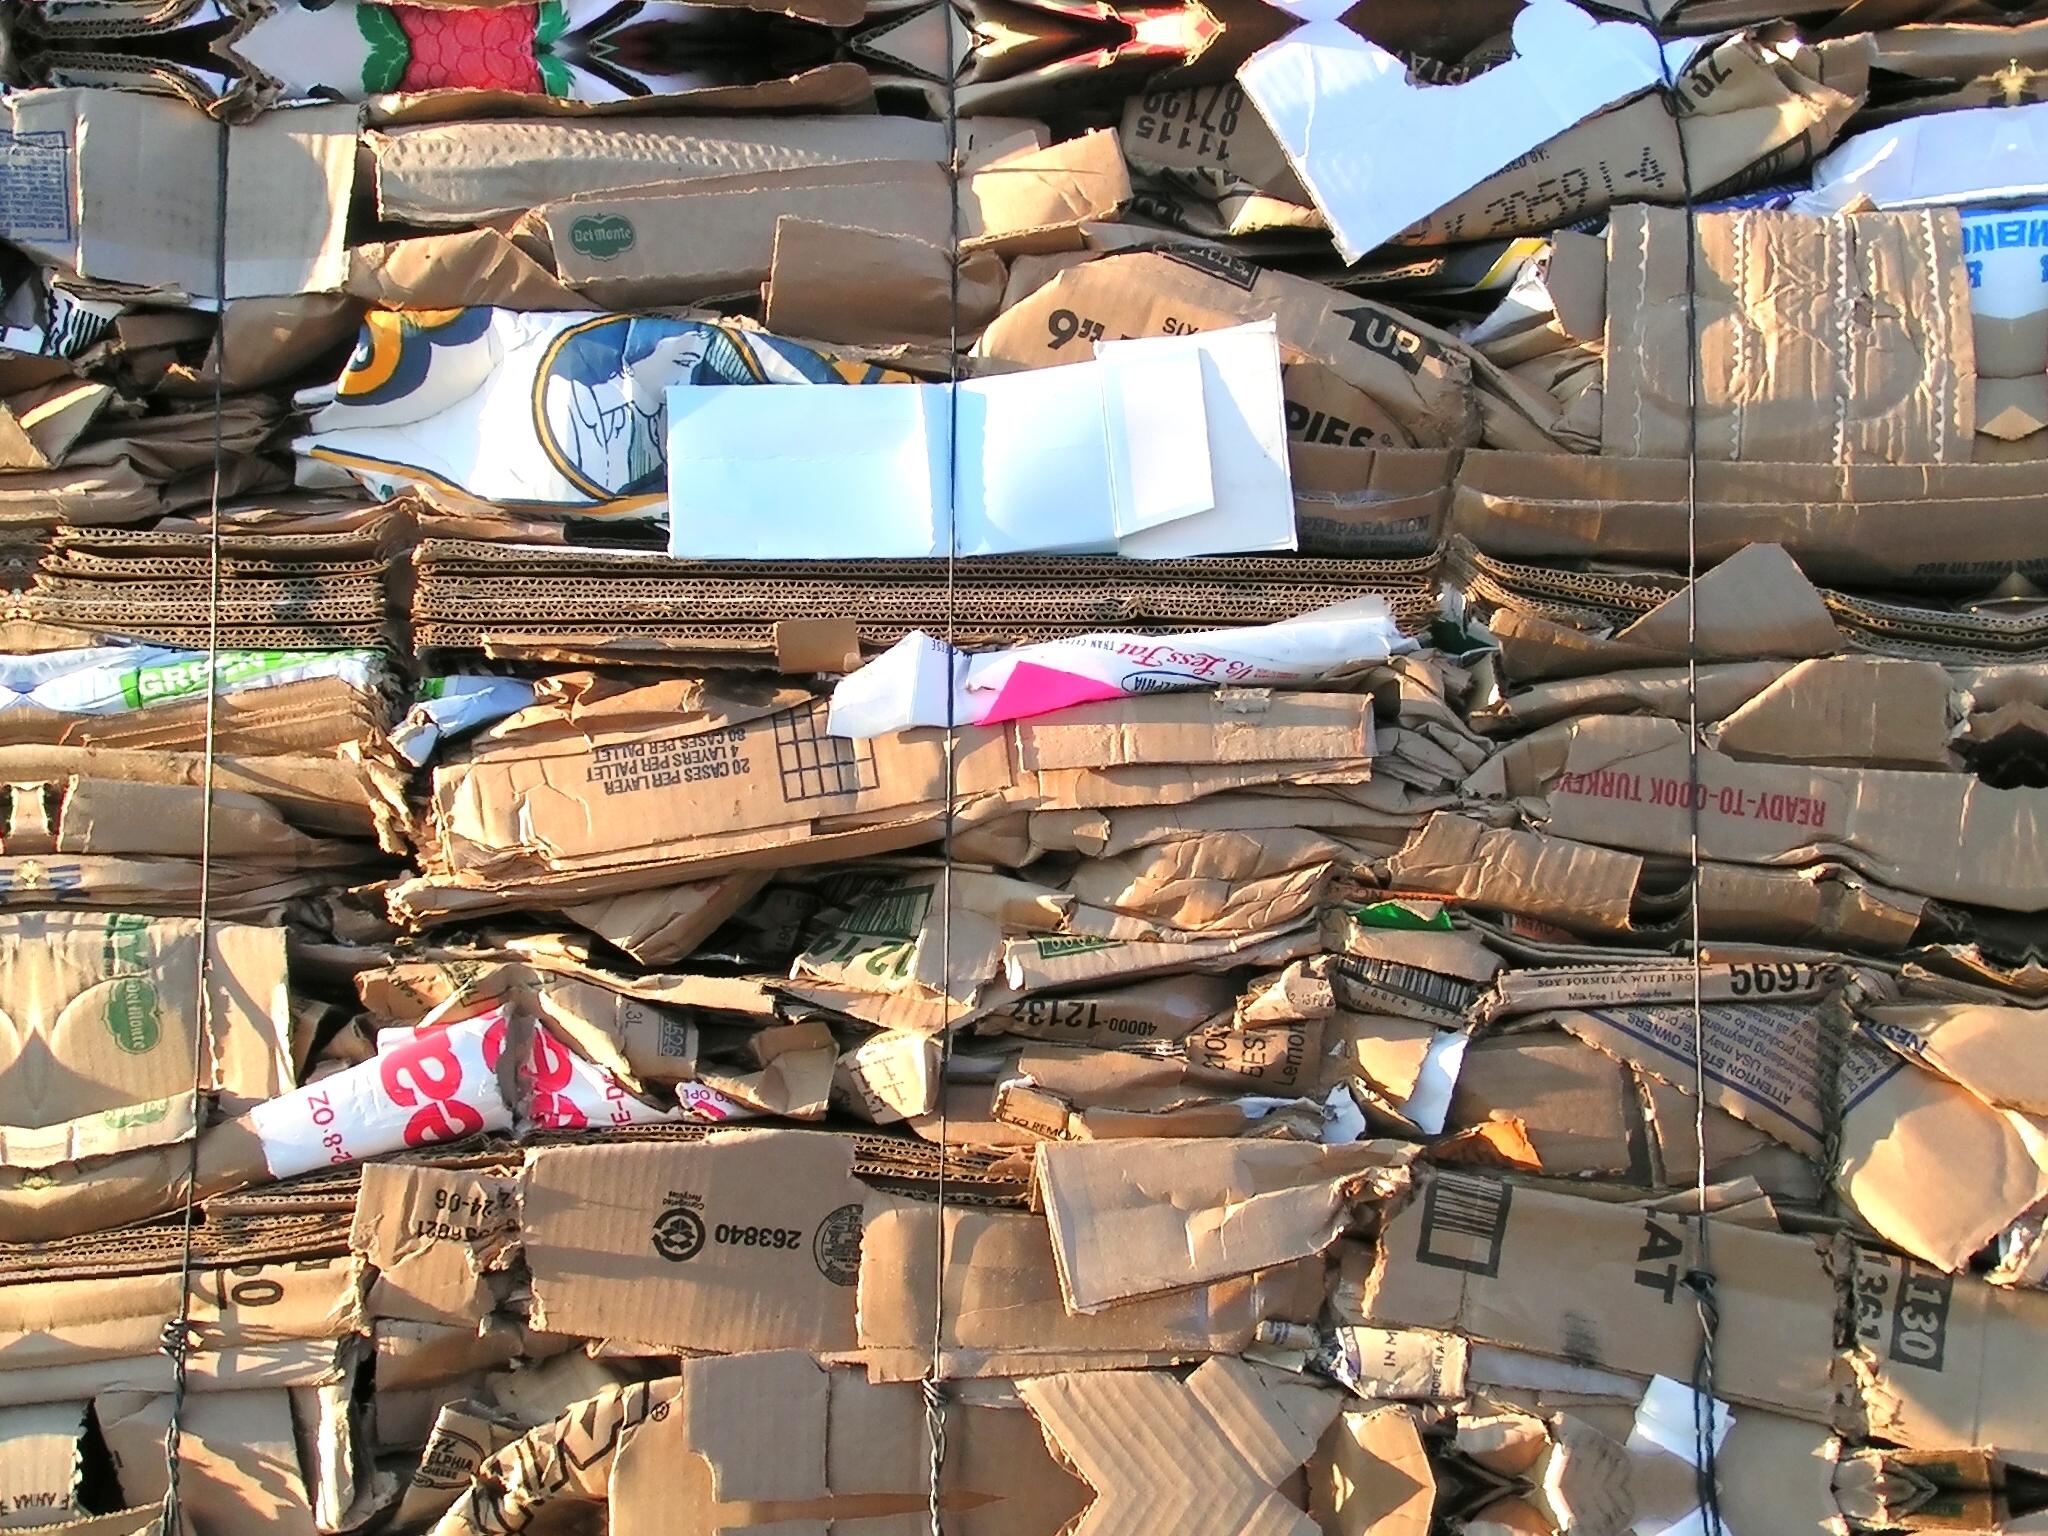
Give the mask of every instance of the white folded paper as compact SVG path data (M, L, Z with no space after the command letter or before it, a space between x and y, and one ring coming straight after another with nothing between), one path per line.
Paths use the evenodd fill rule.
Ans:
M1878 210L2004 200L2048 194L2048 102L2020 106L1971 108L1914 117L1849 137L1814 165L1811 190L1793 199L1791 211L1820 215L1836 213L1865 195Z
M891 385L827 391L678 385L667 392L670 554L699 559L829 559L1112 552L1146 559L1296 548L1276 331L1271 321L1194 335L1101 343L1090 362L940 385Z
M837 685L829 707L828 734L866 738L915 727L997 723L1123 695L1222 686L1297 686L1349 667L1381 661L1414 645L1399 633L1385 600L1369 595L1270 625L1161 636L1115 633L1085 635L983 654L961 653L923 632L914 632Z

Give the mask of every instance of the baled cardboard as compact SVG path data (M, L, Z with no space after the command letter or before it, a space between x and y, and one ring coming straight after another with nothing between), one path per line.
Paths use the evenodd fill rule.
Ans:
M1034 1178L1047 1215L1065 1304L1074 1313L1096 1313L1116 1302L1271 1268L1320 1251L1334 1241L1346 1223L1349 1203L1370 1185L1399 1178L1400 1151L1371 1142L1332 1147L1271 1142L1169 1139L1144 1143L1065 1142L1042 1145L1034 1151Z
M349 1247L375 1270L365 1303L371 1317L440 1323L481 1322L496 1300L486 1275L517 1241L516 1179L482 1172L374 1162L364 1165Z
M1096 1498L1072 1529L1073 1536L1127 1536L1167 1528L1197 1536L1230 1536L1253 1532L1307 1536L1317 1528L1277 1487L1307 1461L1341 1406L1341 1394L1277 1369L1227 1357L1208 1360L1183 1382L1166 1372L1093 1371L1027 1379L1016 1388L1062 1456L1095 1490ZM1124 1426L1150 1425L1144 1436L1126 1434Z
M1801 214L1708 213L1697 218L1699 383L1697 443L1702 458L1911 463L1967 462L1972 451L1975 364L1959 222L1944 209L1814 220ZM1615 213L1610 231L1603 455L1682 456L1687 447L1685 366L1685 321L1686 218L1674 211L1631 205ZM1811 317L1794 331L1776 319L1790 309ZM1842 271L1858 274L1852 287L1841 286Z
M1664 1374L1689 1380L1699 1341L1698 1314L1681 1282L1698 1251L1697 1217L1616 1206L1485 1178L1438 1171L1381 1231L1379 1264L1361 1294L1366 1321L1383 1326L1418 1326L1462 1332L1470 1338L1637 1376ZM1722 1323L1716 1351L1716 1392L1733 1403L1755 1403L1813 1422L1827 1422L1832 1399L1829 1375L1835 1312L1835 1284L1811 1241L1717 1222L1710 1242Z
M1240 1351L1253 1342L1259 1322L1268 1318L1311 1321L1322 1302L1323 1276L1321 1262L1309 1259L1170 1295L1141 1298L1083 1316L1065 1310L1048 1226L1041 1215L949 1207L944 1211L944 1286L934 1287L941 1212L931 1204L871 1191L866 1207L858 1303L859 1345L872 1380L917 1381L932 1368L932 1299L941 1294L940 1377L1022 1376L1063 1369L1103 1369L1151 1366Z
M244 1118L212 1127L199 1136L197 1179L189 1179L191 1150L183 1146L163 1146L82 1163L35 1169L0 1168L0 1220L15 1241L35 1241L101 1230L158 1215L183 1206L189 1188L196 1200L267 1179L262 1142Z
M226 131L202 112L173 98L122 91L52 90L16 94L8 101L12 150L0 234L51 265L86 278L158 292L172 301L328 292L340 288L348 268L342 233L355 169L355 109L318 107L269 113L258 122ZM220 194L217 181L222 133L227 133L227 294L215 294L215 243Z
M862 1208L868 1191L852 1176L853 1144L843 1136L790 1130L724 1132L697 1143L643 1143L551 1148L532 1154L521 1177L521 1241L533 1277L532 1325L537 1329L689 1350L742 1351L761 1348L850 1349L854 1344Z
M1475 368L1488 366L1452 338L1364 299L1344 308L1345 294L1227 257L1206 258L1197 250L1107 256L1070 268L996 318L976 346L974 354L1035 368L1084 359L1089 341L1104 337L1141 337L1223 328L1270 316L1276 320L1285 357L1317 362L1388 410L1417 448L1459 447L1478 442L1482 430L1472 388Z
M764 294L764 318L771 331L828 342L891 347L910 342L950 345L955 321L963 339L978 331L997 310L1003 277L1000 259L987 251L965 258L959 266L956 312L954 267L945 247L924 239L782 217L776 222L772 262ZM857 644L831 652L835 670L847 670L842 658L858 654ZM787 671L816 670L784 665Z
M375 164L378 213L385 219L427 226L458 226L516 214L573 196L707 178L879 161L942 161L946 143L941 125L880 115L822 118L646 118L624 126L560 121L460 121L369 132L363 137Z
M56 1379L68 1373L89 1383L95 1372L80 1368L106 1364L105 1380L131 1379L138 1360L147 1366L168 1322L179 1315L179 1275L164 1273L104 1277L85 1287L67 1280L16 1282L0 1290L0 1378L11 1401L35 1401L34 1378ZM315 1259L195 1271L187 1315L199 1351L214 1358L288 1341L341 1339L359 1330L363 1321L356 1277L347 1259ZM252 1359L236 1371L201 1366L202 1374L231 1381L258 1369ZM288 1359L282 1353L271 1357L273 1369Z
M317 1531L294 1428L289 1393L280 1389L191 1394L185 1398L180 1416L180 1498L200 1536L247 1529L251 1523L291 1536L316 1536ZM119 1476L124 1497L133 1505L161 1500L169 1483L162 1450L173 1401L169 1394L103 1393L94 1403L100 1429Z
M1415 1411L1401 1405L1362 1409L1345 1407L1330 1425L1309 1464L1311 1513L1323 1536L1427 1536L1436 1492L1436 1478L1421 1439Z
M480 1403L458 1402L439 1407L416 1467L406 1485L394 1521L404 1527L421 1526L442 1514L470 1487L482 1462L519 1439L518 1430ZM397 1444L396 1437L388 1435L380 1413L378 1432L380 1444Z
M1684 199L1688 166L1695 196L1779 181L1817 157L1861 103L1867 84L1868 44L1861 36L1807 46L1776 26L1713 40L1675 70L1674 92L1650 91L1568 128L1401 232L1396 243L1429 245L1539 233L1596 217L1616 202L1678 203Z
M1708 735L1709 744L1733 757L1873 767L1948 768L1951 762L1949 743L1960 722L1954 684L1946 670L1932 663L1858 655L1800 662L1729 714Z
M1700 854L1709 859L1784 867L1834 858L1887 885L1934 898L2031 911L2048 904L2038 880L2038 790L1995 790L1966 775L1739 762L1716 751L1698 753ZM1594 716L1566 727L1563 766L1544 775L1545 825L1555 835L1641 852L1685 855L1690 846L1691 759L1676 721Z
M1103 1048L1154 1041L1176 1041L1202 1025L1230 1016L1235 992L1221 979L1190 974L1160 978L1121 988L1081 991L1058 996L1032 995L994 1004L976 1022L976 1031Z
M1665 66L1654 34L1625 22L1600 22L1556 0L1537 0L1514 18L1512 57L1460 84L1412 83L1406 62L1322 12L1248 61L1237 76L1279 141L1328 224L1346 264L1354 263L1403 229L1588 116L1659 83ZM1406 146L1431 144L1429 155L1412 155Z
M2038 474L2024 465L1867 463L1839 465L1705 462L1698 465L1697 554L1704 565L1754 543L1781 543L1813 580L1845 586L1975 591L2009 573L2038 569L2038 551L2027 541L2040 513ZM1460 460L1449 524L1490 555L1513 559L1640 561L1681 568L1687 563L1687 473L1683 458L1639 459L1468 451Z
M49 1525L86 1515L79 1500L82 1465L80 1441L86 1428L87 1403L47 1403L0 1408L0 1529Z
M820 165L748 175L714 175L688 181L670 181L657 172L659 184L610 193L589 191L538 207L525 222L545 228L559 280L604 307L669 304L752 293L770 276L778 222L783 218L944 243L949 234L948 183L942 167L933 160L878 160Z
M1400 888L1442 895L1475 905L1496 907L1581 930L1626 932L1642 865L1639 857L1595 845L1492 826L1449 811L1432 815L1389 863L1390 877Z
M623 1437L610 1466L606 1492L612 1529L620 1536L702 1536L751 1528L812 1529L858 1525L895 1536L929 1529L933 1496L924 1395L912 1384L873 1384L854 1371L827 1369L807 1354L782 1352L685 1361L670 1412L653 1414ZM1087 1502L1087 1491L1059 1461L1032 1415L1010 1408L956 1402L946 1409L946 1452L935 1497L948 1529L964 1536L1028 1536L1069 1526Z
M19 915L0 930L0 991L10 1023L0 1059L0 1164L36 1168L183 1140L192 1135L193 1061L200 1028L212 1034L202 1084L239 1108L293 1087L283 931L223 924L212 929L203 1005L198 924L188 919L50 912Z
M1916 1261L1859 1248L1855 1262L1854 1366L1862 1412L1871 1432L1913 1449L1937 1450L1973 1446L1995 1447L2006 1462L2033 1472L2048 1470L2048 1444L2036 1405L2036 1389L2048 1344L2048 1297L2037 1291L1989 1286L1969 1275L1948 1275Z
M1449 451L1351 446L1358 429L1349 421L1318 414L1297 401L1288 407L1290 473L1295 495L1297 531L1303 553L1343 557L1396 557L1417 555L1435 549L1441 536L1455 454Z

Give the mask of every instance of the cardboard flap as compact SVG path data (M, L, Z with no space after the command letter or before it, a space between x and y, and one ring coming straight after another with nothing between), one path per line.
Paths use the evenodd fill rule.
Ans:
M81 1468L80 1441L85 1429L87 1404L76 1402L0 1407L0 1529L47 1524L85 1513L77 1500Z
M952 261L945 248L917 236L782 217L776 220L766 297L765 322L776 333L829 342L884 345L911 340L947 342L951 325ZM1000 294L1000 272L990 267L993 257L962 263L960 320L963 332L971 332L992 313Z
M1427 1536L1437 1483L1411 1409L1392 1406L1363 1411L1348 1408L1333 1421L1310 1468L1312 1512L1325 1536Z
M1234 1357L1217 1357L1197 1369L1186 1381L1187 1391L1200 1402L1256 1474L1274 1484L1307 1461L1342 1400L1309 1379Z
M1083 223L1111 220L1133 194L1116 129L1092 131L1044 149L1032 148L997 159L967 180L964 249L990 248L1010 254L1080 248Z
M1019 1381L1018 1391L1062 1453L1096 1491L1096 1498L1073 1531L1075 1536L1134 1536L1169 1530L1180 1536L1314 1536L1315 1524L1272 1487L1277 1478L1248 1462L1204 1398L1217 1402L1238 1432L1255 1441L1254 1424L1272 1436L1273 1457L1279 1457L1280 1433L1267 1421L1280 1413L1257 1374L1242 1362L1209 1361L1185 1384L1162 1372L1088 1372ZM1325 1391L1329 1406L1325 1421L1339 1406L1338 1394ZM1200 1394L1193 1383L1207 1374Z
M1043 1145L1036 1149L1035 1173L1050 1225L1065 1301L1072 1312L1095 1312L1118 1300L1181 1288L1273 1266L1319 1251L1335 1239L1344 1224L1350 1192L1368 1170L1389 1165L1388 1151L1373 1144L1327 1147L1310 1144L1209 1139L1162 1139L1143 1142L1077 1142Z
M1709 744L1733 756L1885 766L1948 767L1955 687L1946 669L1934 663L1885 657L1856 656L1801 661L1727 717L1709 738Z
M1774 544L1756 544L1739 551L1695 580L1691 597L1680 592L1616 635L1617 642L1654 646L1679 655L1688 651L1688 622L1696 610L1695 632L1701 657L1720 660L1828 655L1840 647L1840 637L1821 597L1783 547Z
M719 1504L812 1499L827 1496L826 1456L829 1389L827 1373L811 1355L798 1351L773 1352L692 1360L683 1364L684 1438L689 1450L704 1457L710 1465L713 1497ZM747 1404L750 1411L735 1412L738 1404Z

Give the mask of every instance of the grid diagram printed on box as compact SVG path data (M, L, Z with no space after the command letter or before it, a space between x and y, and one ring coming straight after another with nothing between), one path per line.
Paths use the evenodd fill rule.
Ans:
M47 1536L634 1536L753 1531L962 1536L2013 1536L2048 1529L2048 594L2048 4L2040 0L1090 0L547 0L31 0L0 30L0 1531Z

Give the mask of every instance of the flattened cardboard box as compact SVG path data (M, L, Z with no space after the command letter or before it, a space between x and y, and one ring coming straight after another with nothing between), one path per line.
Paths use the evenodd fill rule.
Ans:
M2036 1290L1993 1287L1969 1275L1949 1276L1916 1261L1859 1249L1855 1272L1855 1366L1870 1432L1920 1450L1990 1445L2011 1465L2048 1473L2048 1421L2040 1412L2040 1384L2048 1367L2048 1296Z
M86 1427L86 1403L52 1403L0 1408L0 1530L49 1524L86 1514L79 1500L82 1467L81 1440Z
M1328 1147L1290 1142L1213 1139L1045 1143L1035 1150L1035 1176L1051 1232L1063 1297L1070 1311L1094 1314L1117 1302L1271 1268L1319 1252L1336 1239L1348 1219L1348 1206L1376 1173L1399 1178L1401 1151L1373 1143Z
M1992 788L1969 775L1740 762L1711 750L1698 754L1700 852L1703 857L1740 864L1797 865L1836 859L1888 885L1932 898L2028 911L2048 909L2048 889L2039 876L2048 854L2048 790ZM1683 856L1689 846L1691 765L1678 722L1597 716L1570 725L1562 767L1546 776L1547 829L1559 836L1617 848Z
M1980 591L2008 575L2048 572L2037 534L2048 503L2038 468L2022 464L1849 463L1837 464L1707 462L1698 465L1698 555L1702 564L1719 562L1752 543L1782 544L1813 581L1853 588L1909 586L1917 590ZM1504 558L1643 562L1681 570L1687 561L1687 466L1682 458L1622 458L1468 450L1460 459L1448 527L1488 554Z
M1378 1264L1361 1293L1365 1320L1376 1325L1427 1327L1640 1378L1660 1374L1689 1380L1699 1343L1698 1313L1680 1280L1697 1252L1696 1218L1588 1200L1495 1180L1438 1172L1382 1230ZM1827 1422L1833 1398L1830 1376L1836 1305L1835 1284L1811 1240L1717 1222L1711 1244L1723 1325L1716 1350L1716 1393L1731 1402L1757 1404L1815 1422Z
M716 1134L700 1143L613 1145L545 1149L532 1154L521 1177L521 1238L532 1277L532 1325L539 1330L693 1351L739 1352L762 1349L849 1350L856 1346L855 1308L865 1187L854 1178L852 1140L824 1132L750 1130Z
M942 1377L1014 1376L1064 1369L1104 1369L1163 1364L1246 1348L1262 1319L1312 1321L1323 1298L1323 1265L1314 1259L1166 1296L1141 1299L1083 1316L1064 1308L1050 1234L1041 1215L950 1207L946 1211ZM933 1274L939 1212L937 1205L870 1192L866 1209L859 1291L859 1338L862 1356L875 1380L920 1380L931 1364Z
M1711 213L1698 216L1699 453L1709 458L1899 463L1967 462L1975 429L1975 361L1959 219L1950 209L1828 217L1761 212ZM1687 445L1685 357L1688 220L1677 211L1632 205L1616 211L1610 224L1603 455L1682 456Z
M113 90L49 90L14 94L8 101L9 153L0 185L0 234L44 261L92 279L162 291L173 297L214 298L219 127L202 112L175 99ZM229 130L227 298L330 291L340 288L348 269L343 233L356 161L355 108L323 107L267 113L259 122Z
M858 1529L882 1536L910 1536L930 1529L930 1463L923 1396L915 1385L870 1383L859 1371L827 1369L807 1354L785 1351L685 1361L670 1412L651 1415L623 1438L612 1460L606 1491L614 1536L698 1536L763 1527L789 1531ZM1035 1417L1026 1411L956 1402L948 1408L946 1450L937 1496L947 1531L960 1536L1037 1536L1067 1528L1088 1503L1088 1490L1056 1460Z
M947 149L941 125L894 117L857 115L825 118L653 118L604 124L536 121L458 122L367 133L364 140L375 160L378 209L383 218L427 226L468 224L525 212L569 197L704 178L876 161L942 161Z
M861 743L826 735L823 701L717 729L566 736L528 746L517 740L478 749L470 760L435 770L435 813L452 863L484 875L541 869L603 868L606 863L676 857L698 842L722 851L761 852L805 840L830 822L875 823L893 813L922 814L944 802L943 732L908 732ZM1010 782L1005 739L1000 732L970 731L962 737L956 788L964 796L1002 788Z
M601 304L673 303L753 292L769 276L778 218L787 217L940 241L947 239L949 183L940 165L925 161L877 161L730 177L610 194L589 193L537 209L529 218L545 225L560 278Z
M188 919L52 912L19 914L0 923L0 1165L40 1167L182 1140L192 1134L191 1083L200 964L198 924ZM216 925L208 974L214 1047L208 1084L239 1107L271 1097L295 1084L288 1052L290 1025L283 930Z

